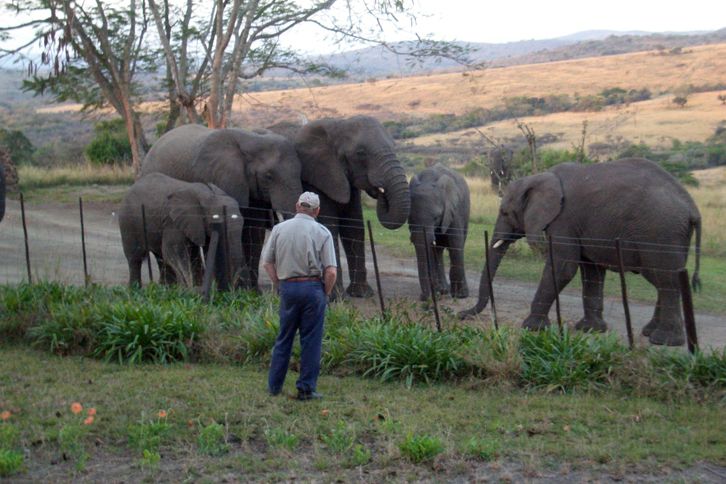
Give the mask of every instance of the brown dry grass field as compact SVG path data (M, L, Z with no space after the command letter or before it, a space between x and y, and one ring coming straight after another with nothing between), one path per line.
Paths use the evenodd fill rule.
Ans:
M596 94L608 88L640 89L646 87L652 91L654 99L617 109L583 113L561 113L523 120L532 124L538 133L562 133L566 139L577 140L584 120L589 123L590 143L620 136L630 140L661 143L673 137L683 140L702 140L712 134L717 123L726 118L726 108L713 92L690 95L684 109L672 104L673 92L688 85L701 86L722 83L726 72L726 43L691 48L678 55L661 55L654 51L476 71L370 81L363 83L291 90L262 92L241 96L235 105L235 112L247 118L266 117L265 113L287 110L289 114L303 115L311 119L324 116L347 116L357 114L369 114L383 120L443 113L461 114L477 107L492 108L501 105L505 98L517 96L542 96L559 94L580 95ZM492 134L499 137L517 135L515 123L508 121L491 126ZM461 132L420 138L418 143L429 144L461 136Z
M478 107L491 108L502 105L504 98L517 96L588 95L610 88L636 89L649 88L653 94L652 100L596 112L561 113L522 119L533 127L538 134L551 133L560 135L560 147L569 147L579 139L583 121L588 120L588 143L615 141L620 137L635 142L643 141L653 145L670 144L670 139L702 141L713 133L717 122L726 119L726 106L719 101L715 92L691 94L684 109L672 104L673 92L688 85L701 86L723 83L726 79L726 43L685 48L682 54L660 54L655 51L463 72L401 78L373 80L362 83L252 93L241 95L235 103L234 116L240 126L264 126L282 118L297 120L302 116L311 119L328 116L371 115L383 121L411 116L426 116L439 113L461 114ZM463 135L476 135L471 129L459 132L421 137L415 142L428 145L455 140ZM487 126L488 133L500 138L516 136L518 132L514 122L506 121ZM80 106L64 105L42 108L43 112L77 111ZM148 103L141 109L147 113L156 110L159 103Z

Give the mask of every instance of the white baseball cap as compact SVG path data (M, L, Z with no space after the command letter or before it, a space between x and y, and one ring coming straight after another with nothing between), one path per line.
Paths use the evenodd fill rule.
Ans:
M316 209L320 206L320 202L319 197L316 193L307 191L302 193L299 198L298 202L301 206L312 209Z

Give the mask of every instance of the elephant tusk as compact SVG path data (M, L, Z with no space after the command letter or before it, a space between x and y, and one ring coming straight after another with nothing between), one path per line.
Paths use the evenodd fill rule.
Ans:
M283 222L284 220L284 219L283 215L279 212L276 211L277 216L278 220L278 222Z
M505 241L501 239L499 240L493 244L492 248L496 249L500 247L504 242Z
M379 190L379 192L383 194L385 193L385 189L381 187L377 189Z

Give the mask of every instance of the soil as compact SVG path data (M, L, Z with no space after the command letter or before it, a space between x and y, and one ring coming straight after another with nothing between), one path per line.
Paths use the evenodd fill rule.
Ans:
M29 248L33 280L53 280L71 284L82 284L84 279L79 209L77 204L41 203L26 205L26 223L29 235ZM116 213L116 204L105 202L84 203L84 220L87 264L90 281L109 285L124 284L128 281L128 268L122 249ZM6 216L0 227L0 283L16 283L27 279L22 223L19 202L8 199ZM386 304L399 304L403 301L418 301L419 289L415 260L393 257L379 246L378 251L382 290ZM497 316L499 324L518 324L528 315L530 303L536 290L535 284L497 277L494 286ZM697 312L696 319L699 341L702 348L724 348L726 344L726 315ZM440 311L449 323L455 321L454 312L474 306L479 282L479 273L470 270L467 275L471 297L457 300L447 296L439 299ZM611 296L604 301L604 317L611 329L626 338L625 318L621 298ZM582 316L582 302L578 291L566 288L561 295L561 313L564 324L573 324ZM638 334L652 316L654 303L630 302L630 310L636 342L640 344L649 344ZM379 299L375 296L367 299L350 299L362 312L372 314L378 311ZM467 324L492 325L490 308L489 307ZM368 281L375 288L374 272L371 257L368 257ZM433 325L433 315L428 310L426 320ZM261 287L269 287L269 281L263 277ZM143 281L148 282L148 272L144 267ZM549 320L556 321L554 305ZM154 275L158 277L157 267L152 263ZM430 306L418 305L430 310Z

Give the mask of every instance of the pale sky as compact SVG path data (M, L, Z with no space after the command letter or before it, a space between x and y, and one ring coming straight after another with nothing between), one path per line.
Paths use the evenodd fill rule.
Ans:
M416 33L439 40L499 43L523 40L554 38L588 30L610 30L621 31L636 30L652 32L674 31L679 32L703 30L708 31L726 27L726 0L608 0L596 2L585 0L408 0L413 2L416 13L416 25L410 25L408 16L399 15L401 25L397 28L386 27L384 38L389 41L414 39ZM333 44L330 37L311 24L297 27L285 35L282 43L304 53L317 54L351 49L360 45L350 44L339 46ZM364 0L339 0L332 12L346 12L348 3L361 10ZM17 22L4 12L0 17L0 25L8 25ZM10 46L28 37L30 32L21 33L15 40L3 44ZM361 17L370 28L376 25L369 15ZM302 5L312 0L298 0Z
M388 34L388 40L404 40L413 38L413 31L423 35L430 34L438 40L457 40L473 42L499 43L533 39L545 39L563 36L587 30L614 30L621 31L636 30L653 32L676 31L715 30L726 27L726 1L722 0L611 0L596 2L580 0L414 0L417 11L425 13L417 15L417 24L405 32ZM314 33L311 26L290 33L287 42L299 46L304 43L310 52L322 52L336 50L325 42L325 37ZM345 2L340 2L339 9Z

